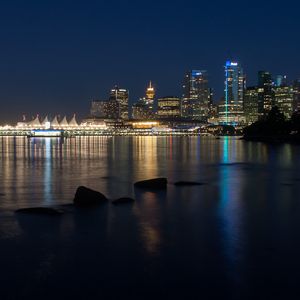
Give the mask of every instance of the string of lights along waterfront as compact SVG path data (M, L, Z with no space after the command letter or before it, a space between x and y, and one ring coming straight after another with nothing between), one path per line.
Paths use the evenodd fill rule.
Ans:
M67 117L44 115L29 119L23 116L23 120L15 125L5 125L0 127L0 135L30 134L30 130L51 130L66 131L70 134L110 134L114 133L121 134L209 134L224 133L224 127L230 127L239 130L265 117L273 107L277 107L287 120L300 111L300 78L289 81L285 75L279 75L273 76L269 71L258 71L257 84L253 86L247 86L246 77L244 70L238 61L228 60L224 66L224 92L221 99L214 99L214 93L209 81L209 73L205 70L190 70L183 76L182 85L182 95L169 95L157 97L157 92L154 83L150 81L145 91L145 95L130 105L129 99L130 95L129 90L124 87L116 86L109 91L107 99L102 100L96 99L92 100L89 114L79 122L76 119L75 115L68 121Z

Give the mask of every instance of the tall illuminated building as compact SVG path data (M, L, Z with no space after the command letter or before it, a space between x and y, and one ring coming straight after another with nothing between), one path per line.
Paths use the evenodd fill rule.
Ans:
M268 113L274 105L274 97L273 84L272 75L270 72L264 71L259 71L258 74L258 111L260 116L262 116ZM279 82L280 78L278 78Z
M190 70L185 76L183 86L183 94L181 106L182 111L181 113L183 117L195 120L207 121L211 102L211 91L208 86L207 72L203 70Z
M118 118L120 119L124 119L124 120L128 119L129 113L128 105L129 95L129 91L126 89L122 89L116 86L115 87L114 89L111 89L110 94L109 101L113 103L116 102L118 105Z
M154 101L155 95L155 90L153 86L152 87L152 82L150 81L149 85L146 91L146 99L149 100L150 100Z
M153 86L151 80L146 90L145 96L147 97L141 98L132 106L132 115L133 119L145 119L143 120L149 119L153 119L154 117L154 108L155 90Z
M243 99L245 87L245 78L241 67L238 62L231 61L227 61L225 65L225 80L224 99L219 106L219 121L221 124L232 125L236 125L241 124L245 122L243 111Z
M248 87L245 89L244 96L244 104L243 102L244 108L244 113L246 124L250 125L251 124L257 121L259 116L258 113L258 88L256 87Z
M298 79L294 81L293 85L294 93L293 110L294 111L298 112L299 114L300 110L300 79Z
M277 106L279 109L285 116L288 120L292 115L293 114L294 94L294 90L293 86L290 86L282 84L283 85L274 87L274 106Z

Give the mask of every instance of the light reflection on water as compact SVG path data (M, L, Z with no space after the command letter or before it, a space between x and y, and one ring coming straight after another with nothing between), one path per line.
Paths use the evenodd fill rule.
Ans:
M265 281L267 286L275 280L284 280L293 266L300 266L300 261L296 253L300 248L298 240L300 233L300 206L298 202L300 191L300 147L289 145L269 146L259 143L247 143L239 139L225 137L221 139L190 137L86 137L67 139L36 139L1 137L0 142L1 159L0 188L0 247L10 240L13 245L18 240L24 252L21 256L26 260L30 246L26 244L25 235L35 246L37 266L44 260L43 266L47 266L46 280L54 280L49 273L64 277L67 270L72 275L74 261L79 261L79 269L102 280L108 286L115 280L122 280L126 277L131 282L138 282L142 287L149 281L158 289L161 283L170 286L183 283L195 288L199 286L199 277L207 287L217 284L225 295L228 287L257 289L260 281ZM11 211L20 207L71 203L76 189L79 185L85 185L100 191L112 199L121 196L133 196L137 202L132 206L116 207L108 205L91 212L67 214L54 226L41 223L41 227L13 215ZM134 181L161 176L168 178L170 184L165 192L136 191L133 186ZM206 182L204 186L176 187L172 183L179 180L188 180ZM88 251L89 270L81 261L80 253ZM273 263L280 267L280 275L275 279L271 276L274 271ZM16 267L20 273L26 273L26 264ZM52 247L48 240L50 236L55 246L58 242L62 247ZM41 274L41 267L36 267L36 274ZM106 257L106 262L100 261L101 254ZM64 262L61 256L67 254L67 258ZM98 273L104 269L107 274ZM0 258L0 262L5 263L4 258ZM279 259L284 256L284 263ZM33 222L43 222L37 219Z

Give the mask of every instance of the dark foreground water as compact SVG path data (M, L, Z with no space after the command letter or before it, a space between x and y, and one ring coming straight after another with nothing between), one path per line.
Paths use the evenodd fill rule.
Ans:
M290 145L270 146L259 143L246 142L233 138L222 139L190 137L83 137L61 141L54 139L1 138L0 145L0 299L300 299L300 147ZM14 209L42 205L47 206L70 203L78 185L85 185L100 191L112 199L121 196L133 196L136 200L135 205L114 206L109 204L90 210L77 210L66 206L66 214L58 217L34 216L15 214ZM132 187L135 181L160 176L167 177L170 184L165 192L156 192L136 190ZM204 186L178 187L171 184L178 180L191 180L205 182Z

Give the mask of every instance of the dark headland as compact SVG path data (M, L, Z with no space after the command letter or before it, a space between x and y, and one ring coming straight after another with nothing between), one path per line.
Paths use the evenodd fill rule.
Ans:
M281 113L277 107L273 107L267 116L245 128L244 133L243 139L247 141L254 141L270 143L289 143L300 144L300 113L294 113L290 119L286 119L283 113Z

